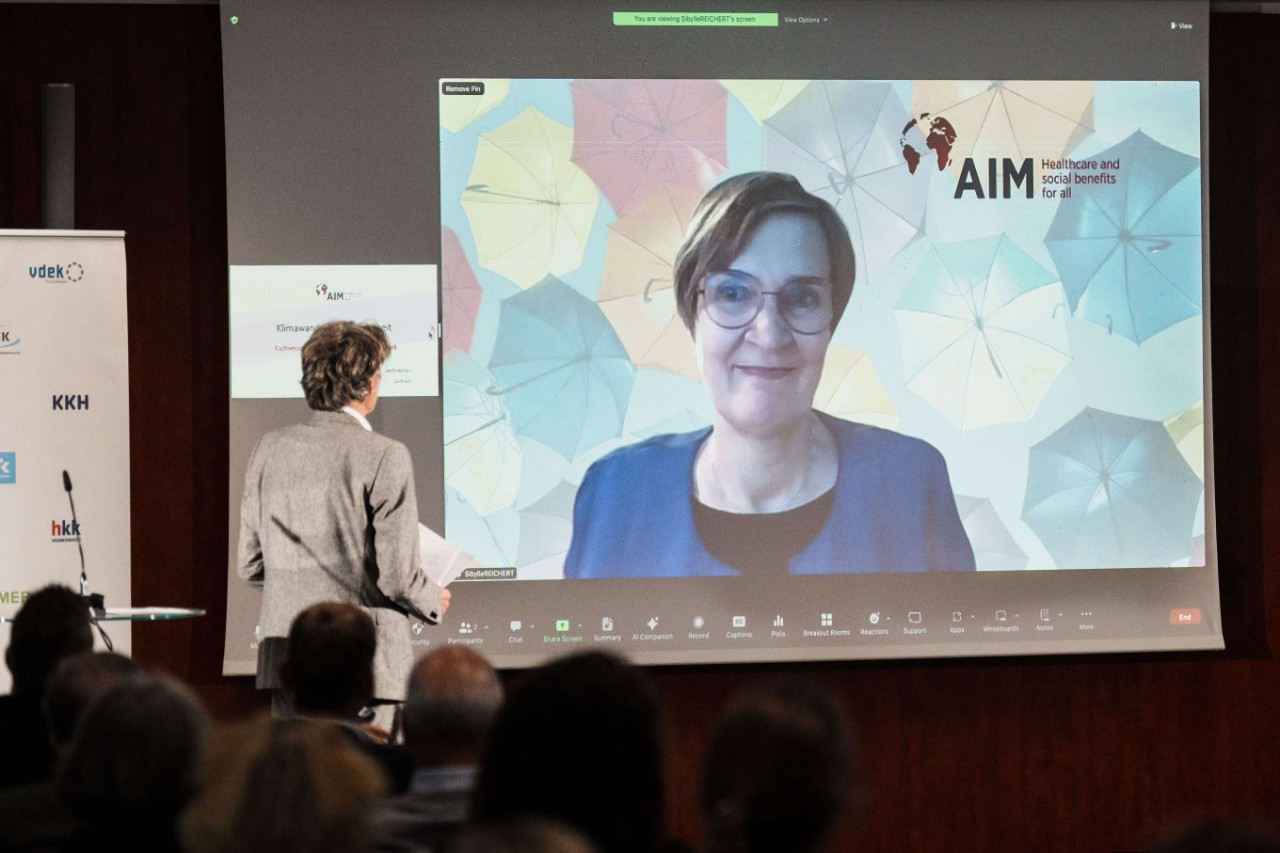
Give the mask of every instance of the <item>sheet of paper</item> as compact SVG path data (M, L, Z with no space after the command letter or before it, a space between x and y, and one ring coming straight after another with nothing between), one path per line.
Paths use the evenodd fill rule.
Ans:
M474 563L475 559L473 555L450 543L429 528L419 523L421 564L423 569L434 582L441 586L446 586L459 576L463 570Z

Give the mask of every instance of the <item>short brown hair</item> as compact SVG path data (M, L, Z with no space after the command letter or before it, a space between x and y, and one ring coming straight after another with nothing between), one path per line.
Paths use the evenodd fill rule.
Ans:
M373 379L390 353L391 347L385 331L377 324L346 321L332 321L317 326L302 348L302 385L308 405L314 410L338 411L353 401L363 400L369 393Z
M711 189L698 204L683 242L675 256L674 271L677 308L687 328L693 333L697 314L699 285L708 273L726 268L744 249L757 228L768 216L778 213L797 213L812 217L823 229L828 249L831 281L833 288L833 327L838 323L849 301L856 276L856 259L848 231L841 217L828 202L806 191L795 177L782 173L761 171L741 174L728 178Z
M294 618L287 639L288 682L293 689L298 710L310 712L334 711L349 701L362 689L367 689L376 653L376 628L370 616L356 606L337 602L321 602L305 609Z

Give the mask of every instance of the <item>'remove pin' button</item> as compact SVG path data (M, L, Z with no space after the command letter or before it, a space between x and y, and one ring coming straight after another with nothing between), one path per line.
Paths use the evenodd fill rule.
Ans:
M1169 618L1171 624L1178 625L1198 625L1201 621L1201 611L1197 608L1189 609L1171 609Z

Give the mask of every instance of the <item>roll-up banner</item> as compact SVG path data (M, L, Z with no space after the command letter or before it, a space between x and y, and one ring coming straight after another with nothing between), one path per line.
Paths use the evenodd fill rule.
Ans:
M130 606L131 590L128 345L124 232L112 231L0 230L0 461L0 616L13 617L31 592L53 582L79 589L82 550L91 590L103 594L109 608ZM116 650L128 654L132 642L128 622L107 626ZM0 624L0 647L9 646L9 626ZM0 672L0 693L9 691L10 672Z

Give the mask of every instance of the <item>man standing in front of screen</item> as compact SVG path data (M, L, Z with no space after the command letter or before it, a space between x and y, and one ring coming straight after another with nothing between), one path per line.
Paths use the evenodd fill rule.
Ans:
M376 325L334 320L317 327L302 348L302 386L312 414L307 422L267 433L252 452L245 480L237 570L240 577L263 591L259 624L262 636L258 651L257 687L279 690L278 676L290 623L297 613L320 601L339 601L359 606L371 616L377 628L374 695L377 725L389 730L395 704L403 700L407 675L413 661L410 621L438 623L449 605L450 593L430 580L420 566L417 505L410 456L405 445L374 432L366 418L377 405L382 365L392 349L384 330Z

